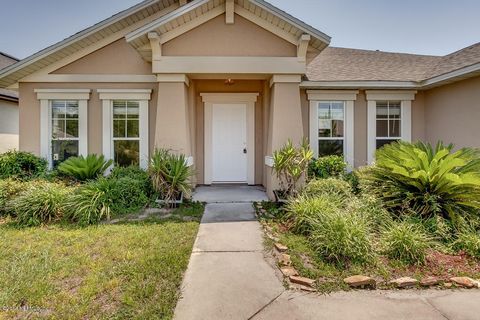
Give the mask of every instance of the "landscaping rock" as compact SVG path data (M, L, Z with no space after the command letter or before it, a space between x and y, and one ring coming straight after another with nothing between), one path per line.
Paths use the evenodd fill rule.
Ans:
M287 254L283 253L282 255L281 253L281 256L279 260L280 264L284 266L290 266L291 264L291 256Z
M275 243L274 245L276 249L280 252L284 252L288 250L288 247L279 243Z
M410 277L403 277L396 279L389 282L389 284L393 285L397 288L406 288L414 286L418 283L418 280L414 279Z
M420 281L420 285L424 287L428 287L437 285L442 281L438 278L434 277L426 277Z
M356 275L344 279L344 282L353 288L362 287L366 287L375 288L376 286L376 280L367 276L360 275Z
M479 288L480 286L480 285L479 281L473 279L468 277L453 277L449 280L460 286L466 288Z
M453 283L449 282L447 282L442 285L447 289L449 289L453 287Z
M309 287L313 287L315 280L303 277L297 276L290 276L289 278L292 283L294 283Z
M292 267L289 266L285 266L280 269L282 273L285 277L296 276L298 276L298 271Z

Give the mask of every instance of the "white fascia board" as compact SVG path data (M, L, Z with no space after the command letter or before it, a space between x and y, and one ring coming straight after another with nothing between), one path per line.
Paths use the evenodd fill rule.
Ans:
M328 45L331 41L331 37L320 31L312 27L300 20L296 18L276 7L263 0L248 0L253 4L267 11L276 16L280 17L297 28L307 33L324 42Z
M144 9L156 2L159 0L147 0L138 4L92 26L79 32L72 36L61 41L38 52L8 67L4 68L0 74L0 78L7 76L35 62L44 58L53 52L60 50L79 40L83 39L95 33L106 26L113 24L136 12Z
M480 63L476 63L476 64L463 68L454 71L441 75L428 79L422 82L422 87L427 87L432 86L437 84L455 79L464 77L472 73L479 73L480 71Z
M153 31L164 24L169 22L211 1L212 0L197 0L189 3L168 14L130 33L125 37L127 42L131 42L139 38L148 34L148 33Z
M303 81L300 85L301 88L312 89L378 89L418 89L421 87L418 83L410 81Z

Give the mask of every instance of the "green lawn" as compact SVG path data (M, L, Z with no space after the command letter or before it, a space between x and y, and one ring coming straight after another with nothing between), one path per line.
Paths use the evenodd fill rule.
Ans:
M103 225L87 228L77 228L58 226L51 226L39 228L19 229L0 222L0 319L21 319L29 317L31 319L171 319L178 297L183 274L186 269L198 228L198 222L165 221L161 222L150 221L145 223L110 225ZM35 308L29 312L22 309Z

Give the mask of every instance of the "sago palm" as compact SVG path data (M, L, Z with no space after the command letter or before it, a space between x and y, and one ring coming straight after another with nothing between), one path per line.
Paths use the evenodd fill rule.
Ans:
M386 207L392 211L398 213L407 211L425 217L430 217L438 214L457 222L459 217L471 214L478 215L480 207L480 154L479 150L467 148L453 152L453 145L446 146L440 142L434 147L429 144L419 142L415 143L396 142L379 149L376 154L376 163L370 170L366 170L365 179L373 192L384 201Z

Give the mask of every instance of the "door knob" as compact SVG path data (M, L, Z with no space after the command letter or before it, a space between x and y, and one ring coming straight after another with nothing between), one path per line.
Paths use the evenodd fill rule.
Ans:
M243 150L244 155L245 154L247 154L247 149L245 147Z

